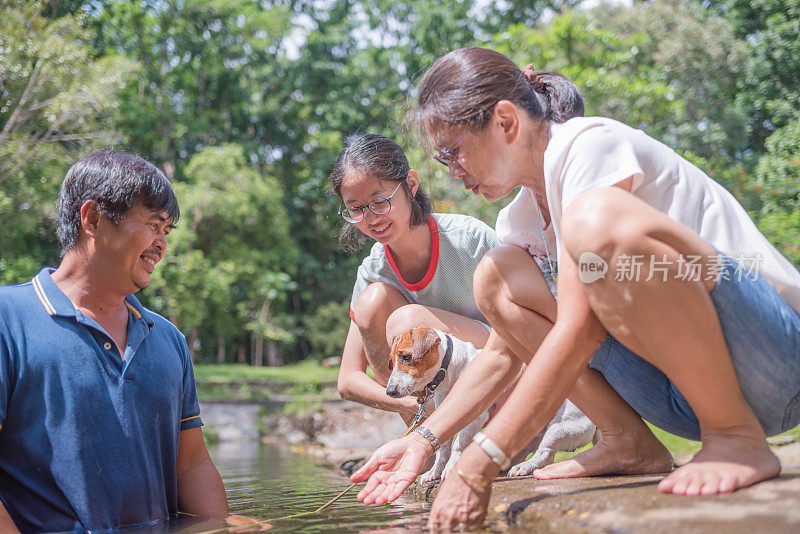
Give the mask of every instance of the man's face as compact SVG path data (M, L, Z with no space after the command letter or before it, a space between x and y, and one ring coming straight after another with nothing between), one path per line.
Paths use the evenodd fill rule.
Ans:
M153 211L141 205L137 205L130 209L121 223L115 224L103 215L98 227L97 251L113 271L120 284L124 285L126 293L133 293L148 286L156 264L162 259L166 251L166 237L173 227L167 212Z

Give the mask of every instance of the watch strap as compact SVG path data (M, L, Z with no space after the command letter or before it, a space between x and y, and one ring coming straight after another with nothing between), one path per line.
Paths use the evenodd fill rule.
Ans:
M510 460L506 454L487 436L483 432L479 432L474 436L473 441L499 466L501 470L507 470L510 466Z
M413 430L423 436L431 445L435 453L440 447L440 443L437 437L429 430L425 427L419 426Z

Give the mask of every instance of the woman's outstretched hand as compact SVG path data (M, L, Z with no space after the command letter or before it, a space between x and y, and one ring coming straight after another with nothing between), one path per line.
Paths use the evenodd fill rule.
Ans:
M367 484L358 494L357 498L367 504L374 504L381 505L395 500L413 482L423 469L427 457L433 452L432 447L422 436L413 433L406 437L389 442L378 448L369 460L349 478L354 482L360 482L368 478Z
M441 485L432 506L427 527L432 532L451 532L455 526L474 527L482 525L486 515L491 491L491 482L495 477L499 469L482 450L473 445L465 450L458 462Z

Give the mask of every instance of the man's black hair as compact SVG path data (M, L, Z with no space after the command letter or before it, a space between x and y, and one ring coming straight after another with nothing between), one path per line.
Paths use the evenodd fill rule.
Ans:
M168 178L156 166L137 155L119 151L101 150L89 154L71 166L60 188L58 199L59 218L57 234L62 246L62 254L76 245L80 232L80 208L88 200L96 201L100 211L115 223L120 223L131 208L140 205L157 212L167 212L172 224L176 223L180 214L177 199Z

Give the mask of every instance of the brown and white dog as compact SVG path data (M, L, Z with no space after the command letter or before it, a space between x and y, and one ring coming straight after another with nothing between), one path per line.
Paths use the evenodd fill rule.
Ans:
M438 407L466 367L475 357L479 351L472 344L428 326L418 326L396 337L391 348L389 359L391 374L386 387L387 395L396 398L418 393L434 382L434 404ZM594 424L571 402L565 401L547 427L533 439L525 449L515 459L518 463L512 466L508 474L512 476L529 475L536 469L553 462L556 451L573 451L593 441L596 431ZM490 415L486 410L463 429L451 440L441 445L432 468L422 476L421 482L425 483L446 477L474 436L486 423ZM452 346L451 357L447 358L448 337ZM523 461L529 453L536 451L531 460Z

